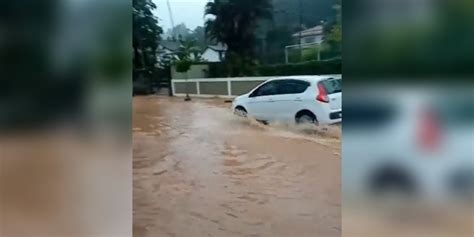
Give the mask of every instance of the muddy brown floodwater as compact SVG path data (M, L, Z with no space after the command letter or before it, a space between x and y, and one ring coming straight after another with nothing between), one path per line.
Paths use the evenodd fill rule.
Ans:
M194 99L190 102L184 102L182 98L150 96L133 98L133 188L134 236L155 237L166 236L175 237L226 236L267 236L271 237L284 236L341 236L340 208L340 145L338 135L339 128L330 127L313 131L309 128L280 125L265 126L251 120L238 118L231 113L230 105L219 99Z

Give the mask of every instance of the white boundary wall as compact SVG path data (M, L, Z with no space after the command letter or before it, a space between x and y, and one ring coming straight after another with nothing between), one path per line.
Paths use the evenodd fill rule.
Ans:
M258 81L262 82L274 78L285 78L285 76L271 76L269 77L240 77L218 78L204 78L182 79L173 79L171 83L173 95L176 96L185 96L185 93L176 93L176 83L183 83L187 82L191 83L195 83L196 88L190 89L190 91L195 91L198 93L190 93L190 96L197 97L211 98L214 97L229 98L233 98L238 95L233 95L232 90L232 82ZM220 95L212 94L202 94L201 89L200 82L227 82L227 94L218 94ZM341 77L341 74L329 74L323 76L334 76Z
M190 96L199 97L209 98L212 97L233 98L237 96L238 95L232 95L232 83L230 82L239 81L262 81L262 82L272 78L275 78L275 76L270 76L272 77L243 77L221 78L207 78L183 79L173 79L171 84L172 86L172 91L174 96L184 96L187 94L183 93L176 93L175 87L175 83L183 83L187 82L191 83L195 82L196 84L196 88L197 94L194 94L190 93ZM227 95L217 95L201 94L200 91L200 83L203 82L227 82Z

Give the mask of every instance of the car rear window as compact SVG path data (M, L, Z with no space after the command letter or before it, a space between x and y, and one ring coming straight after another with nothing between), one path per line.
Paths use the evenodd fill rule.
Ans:
M299 80L287 79L289 80L284 80L280 81L279 86L279 94L296 94L303 93L308 88L310 84L308 82Z
M326 90L327 94L332 94L342 92L342 79L330 78L320 81L320 82L324 87Z
M474 103L471 97L464 97L460 96L457 98L445 99L436 103L438 113L443 123L451 126L466 125L472 125L474 122Z

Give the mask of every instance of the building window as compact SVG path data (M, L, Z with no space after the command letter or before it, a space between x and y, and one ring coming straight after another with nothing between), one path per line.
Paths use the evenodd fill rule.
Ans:
M314 36L311 36L303 38L303 43L314 43L315 41L315 37Z

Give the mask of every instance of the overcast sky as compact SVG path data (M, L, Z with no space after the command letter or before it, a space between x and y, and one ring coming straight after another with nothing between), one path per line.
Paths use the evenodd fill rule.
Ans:
M186 23L185 24L188 28L192 30L197 26L203 26L204 22L204 8L206 4L209 0L169 0L172 12L175 25L182 23ZM157 6L155 13L159 19L159 25L163 27L164 31L172 27L170 16L167 5L167 0L152 0Z

